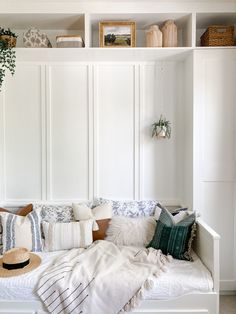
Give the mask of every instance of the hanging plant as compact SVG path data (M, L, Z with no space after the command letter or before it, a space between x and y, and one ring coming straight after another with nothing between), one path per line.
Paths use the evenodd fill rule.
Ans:
M0 28L0 92L4 80L6 75L7 70L12 74L10 75L14 75L15 71L15 67L16 55L14 49L13 51L13 47L15 47L16 43L16 39L17 37L10 29L6 30L2 28Z
M158 121L153 123L152 126L152 137L156 136L158 138L168 138L168 140L171 136L171 130L170 121L166 120L166 118L161 115Z

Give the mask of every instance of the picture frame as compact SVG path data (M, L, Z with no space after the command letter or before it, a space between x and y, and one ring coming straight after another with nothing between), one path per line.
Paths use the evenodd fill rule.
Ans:
M136 23L133 21L104 21L99 23L99 46L104 48L126 48L135 47L136 45Z

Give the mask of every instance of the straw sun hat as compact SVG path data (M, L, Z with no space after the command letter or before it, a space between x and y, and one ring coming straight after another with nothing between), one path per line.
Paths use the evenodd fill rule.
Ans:
M4 253L2 258L0 258L0 277L11 277L21 275L31 271L36 268L40 265L41 261L40 257L35 254L31 253L25 248L14 248Z

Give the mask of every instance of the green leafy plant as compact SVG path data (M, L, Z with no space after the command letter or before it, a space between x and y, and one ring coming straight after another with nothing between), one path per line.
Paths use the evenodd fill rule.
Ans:
M16 66L15 64L16 58L16 54L11 44L6 40L2 38L1 37L2 36L8 36L16 38L17 37L15 33L11 32L10 28L6 30L2 28L0 28L0 90L1 92L2 85L4 81L6 74L7 69L11 74L12 75L14 75Z
M158 121L153 123L152 126L152 137L157 136L155 137L162 138L170 138L171 136L171 130L170 121L166 120L166 118L161 115Z
M11 28L5 29L0 27L0 36L3 35L10 36L16 38L17 38L17 35L13 32L9 29Z

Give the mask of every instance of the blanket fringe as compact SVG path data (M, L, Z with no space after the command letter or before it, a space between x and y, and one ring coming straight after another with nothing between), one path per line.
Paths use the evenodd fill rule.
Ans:
M138 306L140 302L143 298L145 291L151 290L154 286L154 282L153 279L149 278L145 280L145 281L141 287L131 299L127 302L123 308L118 314L121 314L125 312L129 312L133 309ZM166 269L165 265L173 260L173 257L170 255L166 255L168 256L163 255L159 249L158 251L160 257L161 263L160 269L154 273L153 274L154 277L158 277L162 274L161 273L166 271ZM147 255L150 254L152 255L155 252L151 250L153 249L149 247L148 252L146 250Z
M153 280L149 278L144 282L142 286L137 292L124 307L119 313L129 312L133 309L137 307L139 305L140 301L143 297L144 296L144 292L149 290L153 288L154 284Z

